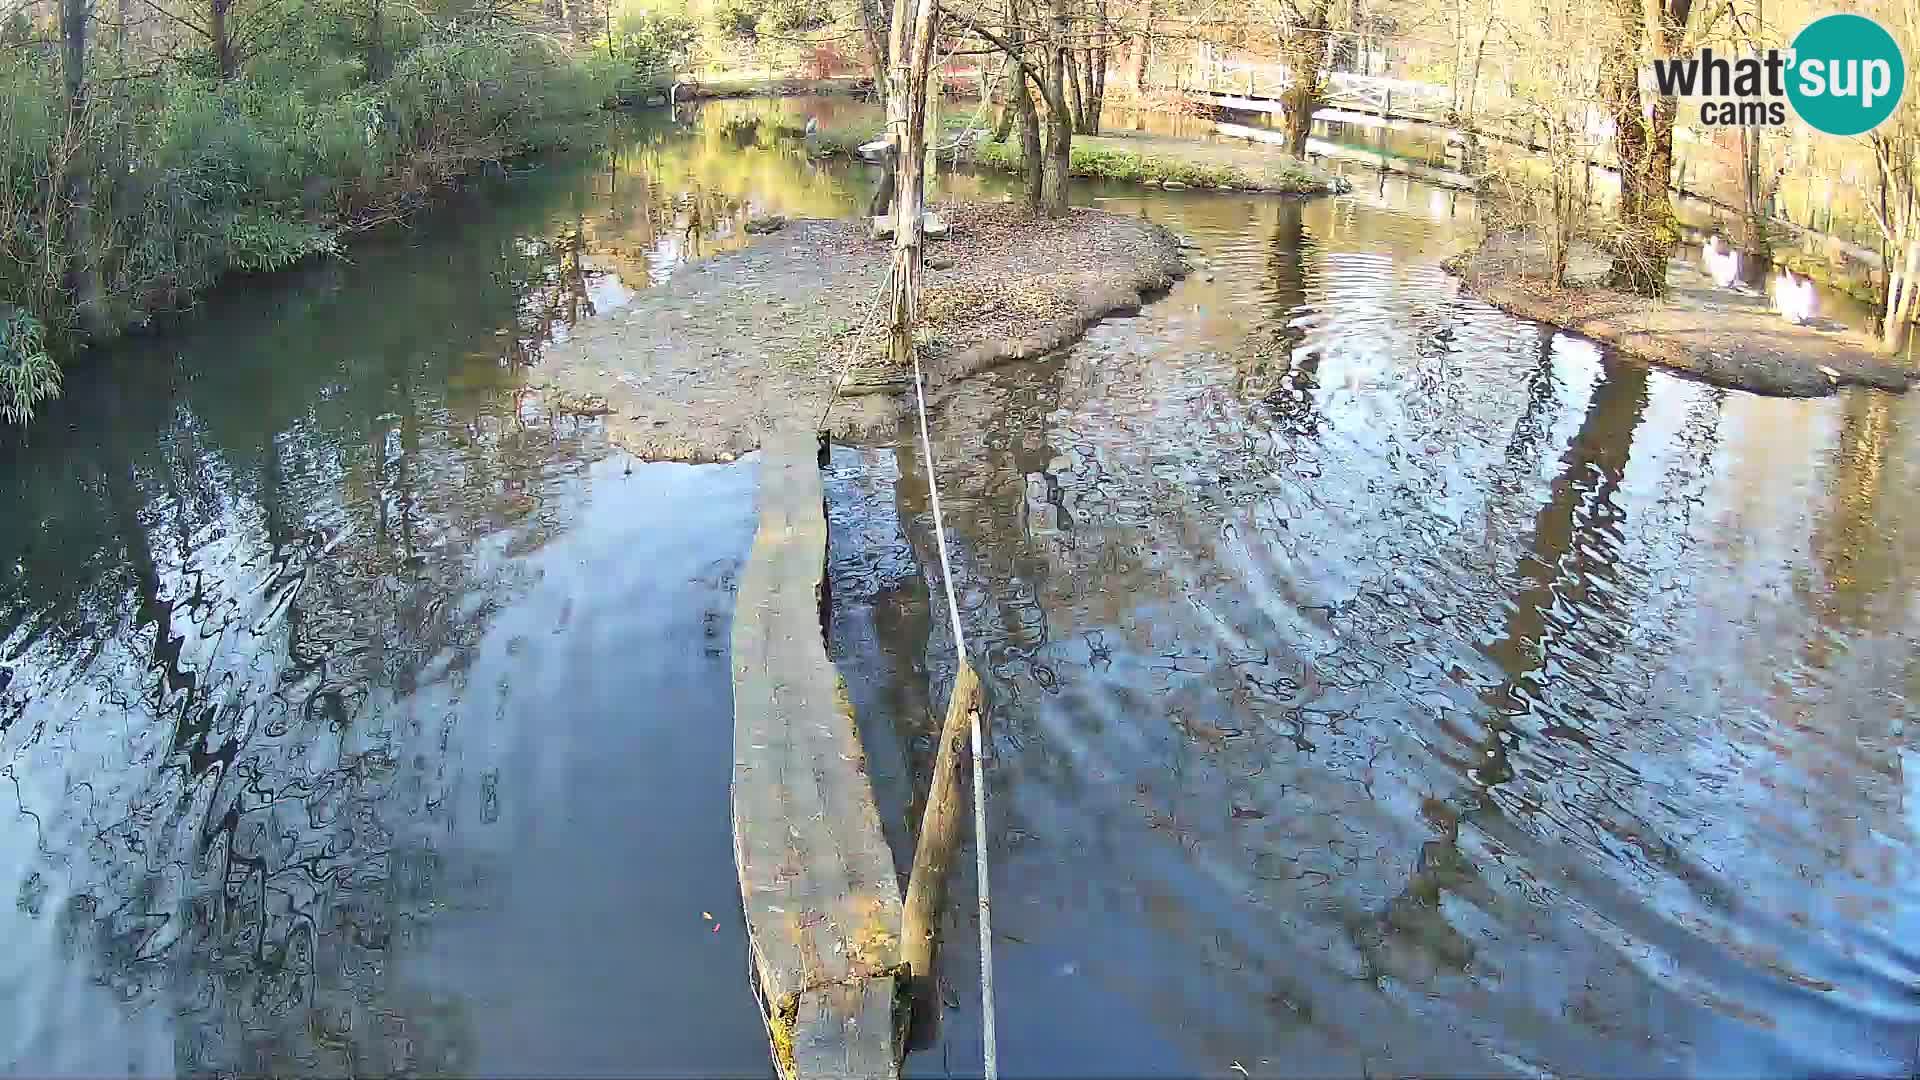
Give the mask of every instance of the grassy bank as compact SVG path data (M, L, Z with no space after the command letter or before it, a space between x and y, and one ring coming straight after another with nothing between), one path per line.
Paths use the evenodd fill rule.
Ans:
M285 72L245 72L224 82L182 67L138 79L95 70L83 112L70 118L55 57L28 52L0 70L0 340L0 414L17 423L58 390L60 365L84 346L185 306L226 273L275 270L338 248L340 230L401 215L450 181L480 166L565 142L612 93L613 73L604 59L582 60L537 33L471 32L425 37L376 82L312 65L290 79Z
M1335 178L1290 157L1274 153L1272 162L1251 166L1203 161L1204 144L1195 143L1193 155L1151 154L1113 145L1101 137L1076 136L1070 154L1070 176L1162 187L1249 191L1290 194L1323 194L1339 190ZM1023 165L1018 148L1009 143L985 143L974 158L979 165L1005 172L1019 172Z
M1162 138L1153 140L1151 151L1129 144L1139 141L1129 136L1081 136L1074 137L1070 155L1070 173L1073 177L1141 184L1145 186L1290 194L1327 194L1347 190L1344 180L1279 152L1226 151L1210 143ZM879 127L820 130L813 140L814 153L821 156L851 156L859 145L881 137ZM985 140L962 161L999 172L1018 173L1023 169L1019 146L1010 140L1001 144ZM971 116L955 116L944 125L948 139L960 133L971 123Z

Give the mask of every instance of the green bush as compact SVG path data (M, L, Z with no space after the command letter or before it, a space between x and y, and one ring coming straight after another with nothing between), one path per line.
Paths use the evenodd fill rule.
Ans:
M1194 188L1237 189L1303 193L1323 192L1338 186L1337 179L1325 176L1303 163L1278 155L1256 175L1235 166L1210 164L1138 153L1120 148L1079 144L1070 148L1070 175L1077 177L1135 183L1175 183ZM1020 149L1011 143L984 142L974 152L975 163L997 171L1018 172L1022 166Z
M270 211L256 209L234 215L227 220L224 238L226 263L234 270L255 272L282 270L312 255L336 254L338 250L338 232L308 222L284 217Z
M17 308L0 312L0 417L10 422L23 423L30 418L36 404L55 395L60 386L60 368L45 351L42 327L30 314Z
M698 24L690 17L666 12L626 9L621 12L614 26L612 47L615 54L629 64L634 72L643 77L654 77L682 66L687 62L690 51L700 36Z
M158 76L96 79L80 123L69 132L57 66L43 53L0 54L0 298L0 413L20 423L59 388L59 362L89 339L141 323L157 311L185 304L224 273L270 271L337 249L339 229L411 206L421 194L485 163L568 142L579 119L607 103L621 65L604 57L581 58L536 33L469 30L425 34L380 83L340 86L351 65L316 62L318 87L285 76L296 69L281 55L263 70L222 83L181 64ZM86 214L71 211L76 189L90 192ZM289 53L311 55L321 46L295 41ZM83 319L80 280L95 301Z

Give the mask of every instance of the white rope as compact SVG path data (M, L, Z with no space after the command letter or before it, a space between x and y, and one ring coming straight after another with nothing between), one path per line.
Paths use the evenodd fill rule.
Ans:
M881 302L888 296L892 280L892 272L891 268L880 284L868 308L867 314L855 330L847 346L844 358L821 415L814 429L823 433L827 431L827 421L856 360L860 343L874 323Z
M981 710L977 707L970 711L974 831L975 837L983 1039L983 1071L985 1080L997 1080L997 1055L994 1005L990 891L986 836L985 791L982 757ZM920 362L916 349L913 362L919 433L944 586L959 665L967 664L963 631L957 603L930 442Z

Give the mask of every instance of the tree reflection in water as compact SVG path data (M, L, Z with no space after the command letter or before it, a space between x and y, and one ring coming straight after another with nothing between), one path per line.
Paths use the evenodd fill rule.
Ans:
M442 755L456 714L424 715L408 696L431 681L461 682L464 663L506 581L500 554L533 550L564 523L543 493L580 467L588 433L569 422L526 418L516 408L527 342L579 317L586 285L573 229L526 241L511 214L466 229L467 274L416 274L410 260L379 255L365 274L323 267L260 298L235 295L187 335L129 345L94 379L80 381L11 454L12 519L0 558L23 569L5 585L6 767L18 808L0 846L21 890L10 938L33 963L50 946L137 1016L158 1008L181 1037L171 1046L105 1029L98 1052L135 1057L65 1063L86 1070L340 1074L460 1073L474 1043L460 999L409 978L395 949L424 935L448 905L488 905L495 867L440 851L445 831L484 822L483 778L451 772ZM495 313L517 311L521 334L495 336ZM175 368L173 352L207 359ZM26 1031L30 1049L54 1031Z
M1899 402L1872 394L1794 406L1811 437L1789 437L1748 399L1653 373L1459 297L1418 250L1423 225L1401 210L1333 199L1231 234L1208 203L1154 208L1181 229L1205 236L1218 281L1190 280L1134 322L1101 326L1069 354L953 389L937 407L935 445L969 638L988 676L996 745L990 771L996 887L1003 1053L1063 1071L1193 1072L1237 1060L1256 1075L1310 1060L1326 1072L1797 1070L1907 1060L1894 984L1849 966L1862 949L1891 971L1912 966L1881 926L1911 921L1897 883L1917 840L1901 816L1902 756L1888 734L1904 709L1888 690L1911 684L1911 530L1883 495L1913 464ZM1782 442L1787 465L1742 488L1735 468L1769 453ZM965 1061L977 1034L963 1011L952 1019L946 1052ZM1207 317L1217 310L1248 312L1238 338ZM924 486L902 449L903 505Z

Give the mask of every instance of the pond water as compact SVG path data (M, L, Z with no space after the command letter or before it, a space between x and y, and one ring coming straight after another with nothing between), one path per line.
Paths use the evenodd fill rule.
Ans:
M1436 264L1471 233L1471 198L1371 174L1352 196L1309 201L1081 186L1076 201L1167 222L1199 243L1207 270L1059 357L966 382L936 404L935 447L971 651L987 677L995 736L990 776L1002 1070L1007 1074L1598 1074L1910 1073L1920 1061L1920 755L1913 730L1920 527L1905 495L1920 479L1920 419L1910 401L1863 393L1798 403L1719 391L1639 368L1460 296ZM229 290L174 330L123 346L73 374L65 399L0 449L10 509L0 533L0 1035L0 1062L25 1073L769 1074L748 977L726 824L731 722L726 651L734 580L752 531L754 467L631 463L591 421L550 415L525 385L544 345L699 256L744 244L749 213L844 215L867 197L863 169L810 164L778 130L858 104L724 101L620 122L607 153L478 185L418 227L357 243L351 260ZM860 707L895 838L953 646L929 602L926 463L909 444L836 450L832 472L834 647ZM967 1075L979 1067L968 881L953 897L944 1023L908 1072ZM997 198L1006 180L959 176L950 190Z

